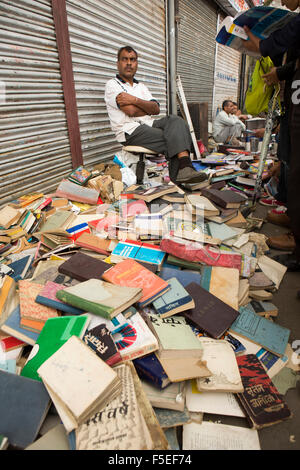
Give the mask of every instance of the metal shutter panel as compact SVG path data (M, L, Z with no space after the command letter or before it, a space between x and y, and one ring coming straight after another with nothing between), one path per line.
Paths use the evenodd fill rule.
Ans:
M215 49L216 45L215 38L216 33L217 17L216 6L206 0L179 0L179 14L180 20L178 30L178 49L177 72L181 78L184 91L187 102L208 102L208 118L211 119L213 93Z
M0 4L0 79L5 85L5 99L0 106L0 160L1 164L0 195L1 203L7 202L27 192L36 191L47 192L56 188L63 175L71 171L71 159L58 55L50 0L13 0L2 0Z
M139 53L139 66L136 78L146 84L156 99L160 102L162 114L166 114L167 101L166 92L167 79L166 74L165 13L163 0L128 1L124 0L87 0L80 3L76 0L67 0L67 10L74 76L84 165L91 165L105 159L112 158L114 154L120 147L111 130L104 100L104 90L106 82L117 73L117 51L121 46L130 45Z

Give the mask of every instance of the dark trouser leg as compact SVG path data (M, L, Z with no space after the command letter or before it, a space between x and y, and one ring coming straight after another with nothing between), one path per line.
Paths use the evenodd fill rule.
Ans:
M280 120L280 124L279 139L277 155L278 159L281 161L279 182L278 183L278 191L275 197L277 200L286 203L287 201L287 182L289 165L290 149L290 143L289 120L289 114L287 110Z
M300 178L300 104L295 101L292 105L290 112L290 130L291 144L290 163L288 179L288 214L291 220L291 228L295 238L296 245L295 254L297 258L300 262L300 198L299 194ZM300 80L300 70L298 69L294 77L294 80Z
M171 180L175 182L179 167L179 164L177 154L186 150L190 152L192 143L189 129L187 123L182 118L172 115L159 119L155 120L152 127L145 125L140 126L130 135L126 134L126 145L137 145L146 147L159 153L163 153L169 161L169 175Z

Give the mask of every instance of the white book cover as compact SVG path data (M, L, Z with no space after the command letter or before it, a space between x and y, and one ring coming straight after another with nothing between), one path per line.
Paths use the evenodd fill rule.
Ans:
M194 412L199 412L223 415L228 416L245 417L244 413L240 407L233 393L227 392L200 392L197 387L196 380L192 380L187 384L186 397L186 405L189 411Z
M212 374L210 377L203 378L197 378L197 387L199 391L207 392L211 391L226 392L230 392L234 393L243 392L244 388L243 387L239 370L234 352L230 344L225 340L216 340L206 337L200 337L199 340L203 347L203 353L202 360L206 362L208 368Z
M80 339L73 335L69 340L42 364L37 371L43 381L51 396L58 399L58 403L66 409L67 413L74 422L79 422L83 416L99 402L102 403L101 396L105 399L109 390L111 394L111 399L114 399L115 386L120 386L120 382L115 371L110 367L100 358Z
M158 350L158 342L155 336L138 312L137 312L127 319L126 319L122 313L110 320L98 317L95 315L91 315L92 319L89 328L91 329L100 324L104 323L111 333L114 341L123 360L123 361L132 360L155 351Z

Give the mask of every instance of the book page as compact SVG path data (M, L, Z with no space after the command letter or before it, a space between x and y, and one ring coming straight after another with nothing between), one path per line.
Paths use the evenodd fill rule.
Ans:
M187 424L183 426L183 450L260 450L260 445L257 431L252 429L235 426L226 425L209 422L202 422L202 424L194 423Z

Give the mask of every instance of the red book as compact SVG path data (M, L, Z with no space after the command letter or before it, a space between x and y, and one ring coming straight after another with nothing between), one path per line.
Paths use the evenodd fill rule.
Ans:
M197 262L211 266L218 266L235 268L241 271L242 257L240 253L225 252L215 251L207 245L203 247L196 243L190 242L186 242L180 243L170 238L165 237L160 244L160 248L167 253L187 261Z
M236 358L245 392L235 394L242 408L245 412L252 427L258 429L275 424L291 417L292 414L287 405L267 374L258 358L253 353L248 355L238 356Z
M0 340L1 346L4 352L7 352L26 345L24 342L12 336L4 335L4 337L0 337Z
M170 289L169 284L151 271L147 269L137 262L131 259L128 259L121 262L104 272L102 279L116 285L132 287L138 287L142 288L143 293L142 297L139 301L140 306L144 306L149 304Z

